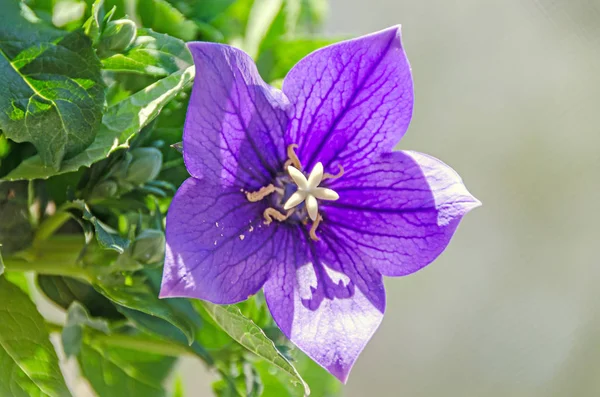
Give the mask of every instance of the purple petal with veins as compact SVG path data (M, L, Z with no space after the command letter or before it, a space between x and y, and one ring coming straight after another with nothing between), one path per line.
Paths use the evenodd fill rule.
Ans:
M386 305L382 276L402 276L418 270L432 262L446 247L464 214L481 204L468 192L459 176L441 161L417 152L391 152L408 128L413 109L413 88L410 68L401 43L398 26L366 36L326 47L305 57L287 74L281 91L264 84L248 54L228 46L210 43L189 43L197 71L186 119L183 141L185 165L192 176L180 187L167 214L167 245L161 297L192 297L219 303L236 303L264 288L266 301L276 323L290 340L344 383L354 363L381 322Z

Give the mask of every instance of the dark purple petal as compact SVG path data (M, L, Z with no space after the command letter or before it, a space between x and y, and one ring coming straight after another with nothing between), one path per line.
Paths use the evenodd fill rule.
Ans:
M302 59L287 75L283 84L283 91L295 108L286 137L286 144L299 143L298 155L305 168L310 170L317 161L321 161L327 170L334 169L337 163L341 164L348 170L363 168L363 160L366 153L391 151L393 147L403 136L411 119L413 104L413 88L410 68L401 43L399 27L394 27L383 31L323 48Z
M273 175L281 171L281 167L286 158L285 153L284 132L288 122L287 111L289 103L281 91L274 89L263 82L252 59L244 52L229 46L213 43L195 42L187 44L194 58L196 74L187 114L183 138L184 159L188 170L193 177L204 179L215 185L234 186L255 189L270 183Z
M343 382L345 382L354 363L382 320L385 307L385 294L381 275L374 270L366 268L355 250L353 244L338 240L336 236L324 236L318 247L311 244L300 229L296 229L295 234L290 234L291 239L280 246L285 257L264 286L265 298L275 321L287 337L310 357Z
M321 233L334 235L350 244L355 244L363 259L385 276L403 276L419 270L434 260L445 249L463 216L472 209L480 205L479 201L468 192L458 174L445 164L430 156L415 152L405 151L369 157L370 164L361 170L356 170L330 182L330 187L340 195L339 201L322 203L325 219L321 227Z
M256 293L262 287L273 267L282 261L279 245L285 237L284 228L281 224L273 224L267 227L263 224L262 211L264 207L259 203L250 203L239 189L216 186L189 177L181 186L172 202L167 215L166 232L167 245L161 293L160 297L189 297L202 299L221 304L239 302Z

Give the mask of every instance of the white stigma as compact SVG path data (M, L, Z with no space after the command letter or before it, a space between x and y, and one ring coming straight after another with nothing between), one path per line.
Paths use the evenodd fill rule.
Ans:
M339 199L339 195L331 189L320 187L319 186L323 178L323 166L319 161L314 167L307 179L302 172L292 166L288 166L288 172L291 177L298 187L298 189L287 201L284 206L284 210L290 209L304 202L306 203L307 212L312 221L316 221L318 214L318 204L317 199L324 200L335 200Z

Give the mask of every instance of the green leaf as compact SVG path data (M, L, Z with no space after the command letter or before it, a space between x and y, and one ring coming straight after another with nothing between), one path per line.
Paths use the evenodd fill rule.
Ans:
M15 285L31 298L31 292L26 274L22 272L9 272L3 275L9 282Z
M17 287L7 281L4 277L0 277L0 332L0 396L7 397L58 397L71 396L59 368L57 355L49 339L49 335L42 317L29 297Z
M186 316L179 311L175 309L165 301L158 298L157 294L146 284L137 278L133 279L129 277L124 279L115 276L111 279L104 279L99 283L94 286L98 291L106 297L119 305L151 315L155 316L167 321L179 329L185 336L190 346L195 340L196 325L195 320Z
M165 33L186 41L195 40L198 29L195 23L187 19L178 9L174 7L166 0L138 0L137 5L137 11L141 19L142 25L150 28L158 32Z
M66 323L61 335L62 343L64 351L67 357L79 354L83 338L84 327L88 327L107 334L109 333L109 329L107 321L102 319L92 319L85 307L78 302L73 302L68 310Z
M138 35L130 49L123 54L117 54L102 60L104 69L113 71L137 73L153 76L166 76L191 66L193 62L191 55L184 42L174 37L164 34L157 33L149 29L138 29Z
M296 349L295 354L296 358L295 363L299 372L302 373L305 380L311 387L313 397L332 397L339 396L342 391L342 383L332 375L310 358L300 351Z
M306 395L310 394L310 390L308 386L294 367L277 349L274 344L254 322L248 318L242 315L240 311L237 307L229 305L225 306L217 305L202 300L201 304L217 324L235 340L247 349L281 369L290 376L295 383L300 383L304 388Z
M147 333L161 338L165 338L183 345L189 344L188 343L187 337L176 327L169 322L157 317L135 310L130 309L120 306L119 311L135 324L137 328ZM212 359L202 345L195 340L189 347L193 353L208 364L212 364Z
M85 32L92 40L95 45L99 40L104 24L105 13L103 5L104 5L104 0L97 0L92 4L91 17L87 20L83 26Z
M5 269L4 263L2 258L2 254L0 250L0 275L1 277L4 273Z
M30 10L13 0L0 0L0 94L0 127L6 136L16 142L30 142L37 148L41 165L52 170L59 170L63 159L78 155L91 144L99 129L104 101L104 86L100 72L100 63L87 36L80 30L66 35L35 20Z
M81 302L89 311L92 316L113 319L123 319L122 315L117 311L113 303L99 293L90 285L69 277L57 276L37 275L37 284L46 297L61 307L66 310L76 301Z
M120 236L107 225L97 219L89 210L85 204L81 202L83 213L83 218L91 223L94 227L96 238L101 247L105 249L111 249L118 252L120 254L124 253L129 245L129 240Z
M208 364L212 364L213 360L201 344L196 341L190 344L185 334L178 328L169 322L161 318L121 306L117 309L139 328L148 333L163 338L167 338L180 344L189 344L191 351ZM194 308L189 300L181 298L172 298L159 301L166 303L174 311L191 322L197 331L203 326L202 318ZM157 296L160 286L162 275L160 270L153 269L143 272L147 277L146 281L149 285L150 290ZM200 333L203 333L204 329L203 327Z
M35 156L26 160L18 167L7 175L4 179L13 180L43 178L45 179L53 175L60 174L77 170L81 167L88 167L92 164L107 157L111 153L119 148L127 147L129 140L156 117L164 106L188 86L193 80L195 72L194 66L190 67L160 80L145 89L110 107L103 118L103 125L92 145L80 154L63 162L59 171L54 171L43 167L39 156Z
M294 363L297 369L302 375L305 381L311 386L311 397L335 397L340 395L342 390L342 385L337 379L299 350L295 350L294 353L295 358ZM263 397L296 396L303 396L304 392L299 385L293 385L281 376L270 363L263 361L255 362L255 367L259 374L264 387Z
M183 5L178 8L183 9L184 6L190 10L189 15L198 21L210 22L225 11L229 7L237 1L235 0L204 0L200 1L192 0L172 1L177 5L183 3Z
M95 340L83 342L78 360L82 372L99 397L132 397L136 396L153 397L165 397L166 393L162 385L172 368L176 358L167 357L138 350L134 350L118 347L107 346Z

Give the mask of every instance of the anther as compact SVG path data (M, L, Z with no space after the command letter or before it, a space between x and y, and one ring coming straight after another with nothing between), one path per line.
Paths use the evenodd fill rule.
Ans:
M259 189L258 191L254 192L245 192L248 201L252 202L256 202L261 200L274 192L278 192L283 195L283 190L274 186L273 184L269 184L268 186L265 186Z
M268 225L272 223L273 219L278 220L276 221L282 222L289 218L294 212L296 210L292 208L292 209L289 210L284 214L274 208L270 207L266 209L265 209L263 213L265 220L264 224Z
M320 240L318 236L316 235L316 231L320 223L323 219L321 215L319 214L316 219L312 224L309 234L311 239L314 241L318 241Z
M322 179L322 180L331 179L337 179L343 176L344 174L344 169L342 165L340 164L338 164L339 170L337 174L333 175L334 174L324 173Z
M295 154L295 149L299 146L296 144L292 144L288 146L287 151L288 159L285 163L284 165L284 169L287 169L290 164L299 170L303 169L300 161L296 153Z

